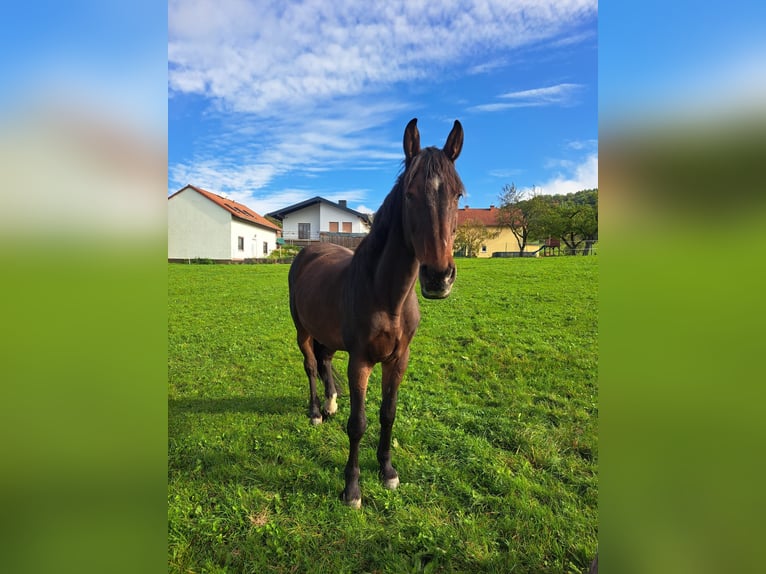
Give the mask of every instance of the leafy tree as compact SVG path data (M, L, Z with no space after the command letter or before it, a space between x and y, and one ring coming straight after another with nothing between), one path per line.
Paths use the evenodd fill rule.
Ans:
M510 228L517 240L521 252L530 240L560 239L565 245L565 252L571 254L589 254L598 238L598 189L592 189L564 195L547 195L535 194L534 187L529 198L513 184L505 186L500 196L501 205L498 224Z
M468 257L475 257L484 242L499 235L499 231L492 230L478 220L468 220L457 228L454 244L454 249L455 253L462 252Z
M558 235L567 247L567 252L575 255L583 244L582 254L589 254L598 236L598 201L597 190L584 190L576 193L567 195L558 207L559 217L559 230Z
M583 255L589 254L593 245L598 239L598 189L580 191L574 194L573 201L581 203L582 208L574 222L577 233L583 238L585 245L583 251Z
M505 185L499 197L500 203L497 219L498 226L510 228L518 244L520 253L524 251L529 235L529 231L531 216L528 203L524 197L524 192L516 187L513 182L509 185Z
M576 254L580 249L584 255L590 253L593 244L598 238L598 200L597 189L579 191L572 194L563 195L545 196L549 206L548 210L541 225L546 231L545 237L555 237L561 240L565 245L565 252L569 254Z
M523 252L529 240L546 238L551 232L551 205L546 196L537 194L534 187L529 193L529 197L525 197L526 192L519 190L513 183L504 187L499 197L500 203L498 218L498 225L509 228L517 240L519 251Z

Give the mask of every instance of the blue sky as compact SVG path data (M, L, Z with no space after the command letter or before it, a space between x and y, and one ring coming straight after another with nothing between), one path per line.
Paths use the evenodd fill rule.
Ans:
M170 1L168 15L168 194L189 183L226 195L264 213L319 195L333 200L346 199L353 208L374 212L390 190L401 167L403 130L408 120L417 116L422 145L442 146L455 118L463 124L466 142L456 165L468 192L461 204L479 208L495 204L505 183L546 193L566 193L597 186L598 151L597 2L587 0L568 2L477 0L470 2L359 2L352 0L289 2L235 1Z
M684 0L671 3L646 0L640 2L611 2L601 7L599 33L599 114L602 125L611 128L641 129L649 125L665 128L692 123L697 124L729 118L733 112L762 117L766 98L766 36L763 31L766 20L766 3L759 0L748 0L731 3L714 2L705 4Z

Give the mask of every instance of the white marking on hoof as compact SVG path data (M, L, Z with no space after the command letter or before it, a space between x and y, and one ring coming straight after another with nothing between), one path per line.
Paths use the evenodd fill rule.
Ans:
M321 424L322 422L322 417L320 416L318 417L311 417L310 422L311 420L311 424L315 426Z
M334 415L337 411L337 393L333 393L331 397L326 399L324 407L325 411L328 415Z
M357 510L361 508L361 498L356 499L348 500L344 499L345 504L350 507Z
M391 479L384 479L383 484L384 488L391 490L395 490L399 485L400 481L398 476Z

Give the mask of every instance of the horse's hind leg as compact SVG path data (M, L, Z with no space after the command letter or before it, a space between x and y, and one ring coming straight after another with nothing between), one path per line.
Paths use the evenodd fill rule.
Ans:
M317 360L319 378L324 382L325 394L325 399L322 414L328 416L334 415L337 411L337 391L332 373L332 361L334 353L316 341L314 339L314 353Z
M322 423L321 404L317 395L316 382L318 371L317 360L314 351L314 340L304 329L298 328L298 334L297 339L298 345L304 357L304 369L308 378L310 390L309 413L310 420L313 425Z

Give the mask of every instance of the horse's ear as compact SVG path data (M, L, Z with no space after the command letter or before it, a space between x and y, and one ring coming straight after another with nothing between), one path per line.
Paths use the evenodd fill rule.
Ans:
M458 120L455 120L453 127L448 137L443 150L449 159L454 162L458 157L462 149L464 135L462 126Z
M414 156L418 154L420 150L420 135L416 125L417 123L417 118L413 118L407 125L404 132L403 145L406 163L410 162Z

